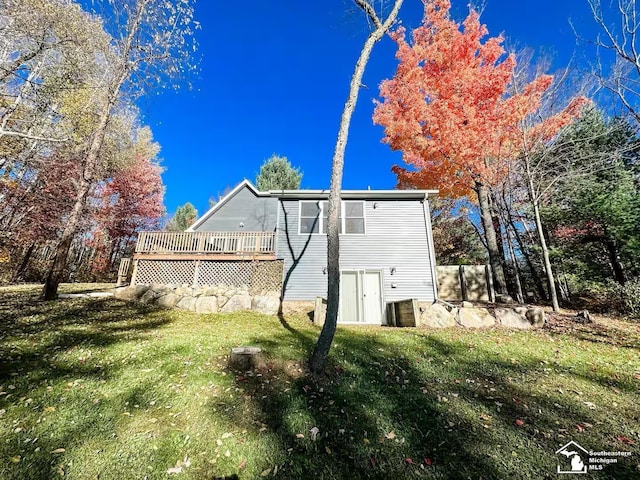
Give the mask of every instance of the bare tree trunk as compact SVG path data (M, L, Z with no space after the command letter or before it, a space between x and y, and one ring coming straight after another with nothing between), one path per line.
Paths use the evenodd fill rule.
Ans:
M490 206L489 190L487 186L477 181L475 185L475 190L478 196L480 215L485 234L486 243L494 279L494 286L498 294L507 294L505 277L501 259L502 255L499 249L496 233L493 222Z
M125 81L129 76L134 65L130 63L129 57L134 41L137 37L144 10L148 2L143 0L139 5L131 27L127 34L114 75L112 83L108 86L106 99L88 151L83 163L83 172L77 183L76 196L73 207L64 228L56 250L53 264L47 276L43 290L43 299L52 300L57 297L58 287L62 280L73 238L77 232L85 205L90 192L94 184L99 165L99 154L103 144L112 110L116 104L122 87Z
M26 269L28 265L36 245L36 242L32 242L24 255L21 263L17 270L15 271L13 276L10 283L16 283L22 274Z
M552 303L553 312L559 311L559 306L556 286L548 249L541 219L538 199L536 198L533 183L530 177L528 177L528 189L533 208L535 223L542 254L544 267L546 273L548 286L549 295Z
M547 300L547 294L537 269L533 263L531 256L527 249L524 241L516 226L511 212L508 212L508 216L510 225L517 243L530 271L532 279L535 285L539 295L543 300Z
M325 322L312 354L310 361L311 370L315 373L321 373L324 369L337 326L340 288L339 253L339 232L338 217L341 201L341 188L345 152L351 118L356 105L364 71L374 45L381 39L395 21L403 0L395 0L393 8L386 20L381 22L368 0L353 0L364 11L375 26L374 30L370 33L365 42L358 58L351 80L349 94L342 113L338 135L333 157L330 191L328 203L327 253L328 269L328 285L327 308Z
M524 297L522 287L517 260L511 239L508 227L505 230L507 241L511 262L513 268L514 278L516 285L516 298L519 304L524 304Z
M614 277L614 278L618 284L623 285L626 283L626 278L624 268L621 262L620 263L619 252L615 241L605 229L605 233L603 241L609 260Z

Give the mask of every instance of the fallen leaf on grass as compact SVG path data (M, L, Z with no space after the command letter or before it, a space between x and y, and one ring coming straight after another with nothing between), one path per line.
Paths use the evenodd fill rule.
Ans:
M225 433L220 437L223 439L225 439L230 437L234 434L232 433L227 433L229 432Z
M617 439L619 441L622 443L629 445L634 445L636 442L630 438L629 438L625 436L618 436Z
M576 428L578 432L582 432L584 431L584 427L580 424L576 424Z
M260 475L261 477L265 477L269 475L271 472L271 468L270 468L263 470Z
M386 439L391 440L395 439L396 435L393 430L390 432L385 435L385 437Z
M46 407L44 409L45 414L46 413L50 413L55 411L56 409L56 407L50 406Z
M182 467L172 467L167 470L167 474L178 474L182 472Z
M408 464L413 464L413 462L411 458L406 458L405 461Z
M314 426L314 427L310 429L311 436L311 440L314 441L315 441L319 432L319 431L318 427Z
M591 409L595 409L596 407L596 406L593 402L585 401L584 404Z
M246 466L246 460L243 459L240 463L238 467L241 470L245 468Z
M52 451L51 450L51 454L65 453L63 452L67 451L63 448L58 448L56 449Z
M296 433L296 438L300 439L304 438L304 434L298 433L297 435Z
M325 450L327 454L331 455L332 453L332 452L328 446L325 446Z
M524 425L525 422L524 421L520 419L516 419L515 422L516 425L520 427Z
M431 466L433 462L431 458L427 457L424 460L424 461L427 466Z
M20 455L16 455L16 456L11 457L11 461L14 463L19 463L21 461L21 457Z

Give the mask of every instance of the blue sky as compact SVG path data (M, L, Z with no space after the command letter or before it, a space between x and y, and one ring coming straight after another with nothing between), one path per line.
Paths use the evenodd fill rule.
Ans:
M328 188L331 160L340 118L354 64L367 33L365 17L354 9L350 0L301 1L287 0L228 2L200 0L196 8L196 18L203 25L199 34L201 71L191 90L169 91L144 100L141 104L145 118L162 147L163 179L166 186L165 202L169 214L186 201L193 203L201 214L207 210L209 197L216 197L228 186L234 186L244 178L253 181L263 161L273 153L284 155L304 172L302 188ZM486 0L481 19L488 27L491 36L503 33L510 45L531 47L554 55L556 69L565 66L576 50L576 38L569 24L570 19L583 36L593 38L597 34L585 0ZM352 121L346 154L343 189L387 189L395 187L395 178L389 168L400 161L400 155L381 143L382 128L372 124L373 100L377 98L379 82L393 75L396 65L394 43L386 37L375 48L365 74L357 108ZM422 17L422 3L418 0L405 0L399 17L408 29L418 25ZM468 2L453 0L452 14L459 21L466 15Z

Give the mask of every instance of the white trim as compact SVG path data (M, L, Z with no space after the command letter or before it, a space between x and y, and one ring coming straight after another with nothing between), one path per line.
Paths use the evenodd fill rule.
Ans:
M319 200L308 200L302 199L298 201L298 235L327 235L327 233L323 231L325 226L324 221L324 204L328 204L328 200L321 199ZM339 217L341 230L339 235L354 236L365 236L367 231L366 200L341 200L340 207L340 213ZM349 217L352 218L362 218L364 222L364 233L346 233L345 202L361 203L363 213L362 217ZM319 207L318 228L318 232L301 232L301 212L303 203L313 203L313 202L317 203ZM312 217L304 217L308 219Z
M379 306L380 312L380 323L363 321L352 322L354 321L344 322L340 319L342 307L343 296L340 290L340 295L338 315L338 323L341 325L364 325L368 326L373 325L379 326L386 325L385 293L384 286L384 268L374 267L376 268L340 268L340 286L342 286L342 274L345 272L352 273L356 273L356 281L358 290L360 297L358 298L359 306L358 311L362 319L364 319L365 302L364 297L364 277L366 273L378 273L380 298Z
M341 200L350 199L376 199L380 198L397 199L423 199L425 196L438 194L439 190L342 190L341 195ZM276 197L289 198L312 199L326 199L329 195L329 190L270 190L269 194Z
M244 179L226 195L198 219L190 227L185 230L187 232L193 232L197 228L214 213L238 193L242 188L246 187L257 196L271 196L267 193L258 191L256 187L248 180Z
M436 263L435 250L434 246L432 228L430 216L430 209L428 201L428 197L426 194L423 201L423 207L428 246L430 258L430 263L433 287L434 301L438 300L437 282L436 271Z
M367 231L366 200L341 200L341 221L342 231L341 235L356 236L365 236ZM361 203L363 212L362 217L349 217L352 218L362 218L364 223L364 233L347 233L346 230L345 202Z
M298 235L322 235L322 220L323 222L322 213L322 206L320 200L306 200L298 202L298 230L297 228ZM319 214L317 223L318 231L317 233L311 232L301 232L301 220L302 216L301 213L303 203L314 203L314 202L318 205L319 209ZM311 217L304 217L307 218L313 218Z

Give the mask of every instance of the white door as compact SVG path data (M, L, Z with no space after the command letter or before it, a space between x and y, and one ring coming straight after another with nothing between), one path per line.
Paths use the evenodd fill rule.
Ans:
M361 302L359 285L358 272L354 271L344 271L341 275L340 290L340 322L358 322L362 321L361 310L360 306Z
M363 275L363 304L364 322L369 323L382 324L381 292L381 272L377 271L365 271Z

